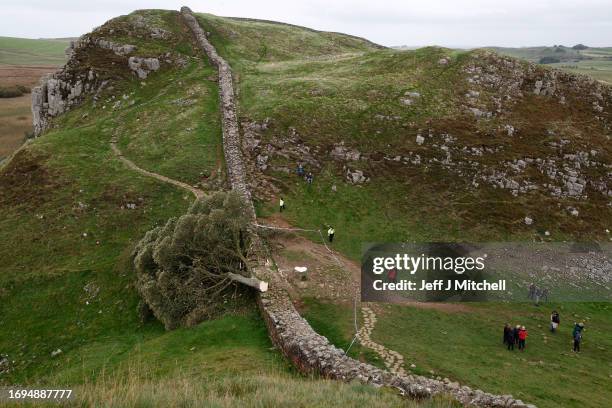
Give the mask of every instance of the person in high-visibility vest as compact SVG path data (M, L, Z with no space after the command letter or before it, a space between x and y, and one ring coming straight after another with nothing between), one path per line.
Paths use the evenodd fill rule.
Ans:
M285 208L285 203L282 197L281 197L279 201L279 205L280 211L281 213Z
M327 232L328 234L328 238L330 243L334 241L333 240L335 232L334 228L331 226L330 226Z

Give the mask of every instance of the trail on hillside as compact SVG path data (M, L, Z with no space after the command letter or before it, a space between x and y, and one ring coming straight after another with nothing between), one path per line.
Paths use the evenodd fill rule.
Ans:
M323 285L317 289L321 295L344 302L352 302L351 294L359 290L361 275L361 269L359 264L327 246L324 241L318 243L297 234L300 230L293 226L278 212L262 220L266 225L291 233L275 243L281 246L284 250L303 253L308 262L302 259L302 263L310 266L310 278L313 282L313 286ZM406 375L406 369L403 355L376 342L372 338L378 318L374 308L367 304L361 303L360 306L363 325L357 332L357 338L360 344L376 352L380 357L389 371L399 375ZM393 296L388 299L391 303L423 309L432 309L447 313L470 312L471 308L467 305L446 303L422 302L417 302L398 296ZM292 274L293 263L284 258L281 253L277 253L275 257L279 266L279 270L286 275ZM327 273L322 274L318 271L336 265L347 272L339 279ZM347 285L346 279L352 281ZM296 291L291 292L297 296Z
M204 192L197 188L180 181L172 179L168 177L155 173L149 171L141 168L133 162L125 157L123 155L116 143L117 143L116 139L112 139L110 144L112 150L118 159L124 163L129 168L140 173L141 174L178 187L188 191L192 193L196 198L196 199L204 196Z
M348 273L344 276L349 279L351 290L344 292L344 296L351 293L359 294L360 270L359 265L332 250L325 242L321 236L322 243L318 244L297 235L286 241L282 245L287 249L303 251L311 258L317 261L317 264L323 267L335 264ZM360 344L375 351L380 357L389 371L398 375L405 376L404 357L399 353L373 341L371 337L377 318L375 312L369 307L362 304L361 309L364 325L359 329L355 328L357 332L356 337ZM268 225L290 231L295 229L277 213L270 218L266 220ZM333 286L341 286L346 287L345 282L340 282ZM330 279L328 274L324 279L329 283ZM287 265L283 265L285 269L289 269ZM346 301L352 301L348 297Z
M370 307L362 305L361 310L363 318L364 324L359 331L357 335L360 344L373 350L383 359L384 363L388 370L398 375L405 376L404 359L403 355L398 352L387 348L383 345L375 342L371 339L371 334L374 329L377 318L375 312Z

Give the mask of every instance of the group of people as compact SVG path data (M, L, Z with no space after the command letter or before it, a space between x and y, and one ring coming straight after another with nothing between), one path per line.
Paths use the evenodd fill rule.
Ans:
M305 169L302 163L298 163L296 171L297 175L305 180L308 184L312 184L314 177L311 171L306 173ZM327 232L328 240L331 244L333 242L335 234L335 229L329 224ZM286 208L285 202L282 195L279 200L279 211L282 213Z
M312 184L314 177L312 173L313 172L310 172L306 173L304 166L300 163L299 163L296 170L297 175L305 180L308 184Z
M507 350L514 350L515 345L517 345L519 350L524 351L526 346L526 341L528 334L525 326L519 325L513 327L507 322L504 327L503 338L503 343L507 345ZM580 345L583 337L584 323L580 322L581 323L575 323L572 333L573 345L573 352L580 352ZM550 331L555 334L560 324L560 314L555 310L551 313L550 320Z
M524 351L526 346L526 341L528 334L525 326L517 325L514 328L508 323L505 324L504 329L503 341L507 346L507 350L514 350L515 345L517 345L519 350Z
M534 284L532 282L529 286L528 298L533 301L534 301L536 305L539 305L539 302L542 301L547 302L548 300L548 296L549 292L547 288L540 288Z

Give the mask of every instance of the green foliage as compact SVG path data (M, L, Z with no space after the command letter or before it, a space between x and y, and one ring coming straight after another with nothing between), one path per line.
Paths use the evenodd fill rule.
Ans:
M560 59L555 57L549 56L544 57L540 58L539 62L540 64L544 64L559 63L560 61Z
M181 42L176 46L176 50L181 53L185 55L191 56L195 53L194 52L193 48L190 43L186 42Z
M30 92L30 90L28 87L21 85L15 85L13 86L4 86L0 87L0 98L10 98L17 97L21 96Z
M133 256L137 279L137 287L143 299L155 315L169 331L181 325L191 326L213 315L221 307L220 295L232 285L232 281L226 276L228 272L237 273L244 269L247 260L243 255L248 245L246 228L248 224L241 198L235 193L218 192L210 196L196 201L185 215L178 218L172 218L162 227L158 227L148 232L136 247Z

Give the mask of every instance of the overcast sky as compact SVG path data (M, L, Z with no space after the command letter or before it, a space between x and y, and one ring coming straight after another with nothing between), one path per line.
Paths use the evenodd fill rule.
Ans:
M88 32L113 17L131 12L136 9L151 8L177 9L186 4L196 11L225 16L251 17L286 22L322 30L343 32L364 37L383 45L400 45L483 46L487 45L524 46L583 43L592 46L612 46L612 0L606 0L336 0L207 0L203 1L145 0L2 0L0 4L0 35L33 38L73 37Z

